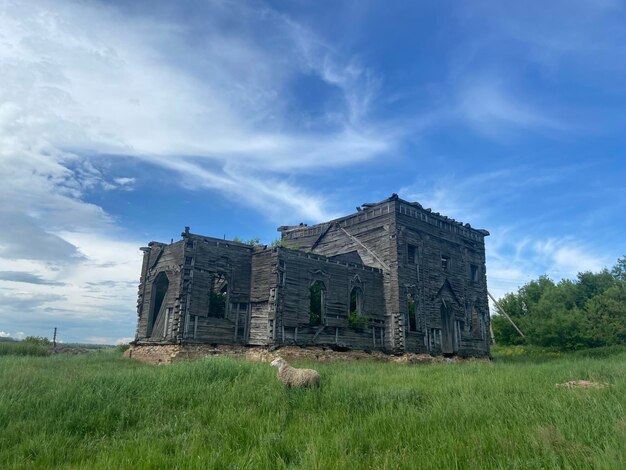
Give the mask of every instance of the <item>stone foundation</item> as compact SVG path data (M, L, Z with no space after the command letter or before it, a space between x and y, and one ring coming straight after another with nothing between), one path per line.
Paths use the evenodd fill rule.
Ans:
M248 347L235 345L177 344L170 344L166 345L133 345L125 352L124 356L151 364L169 364L173 362L197 359L214 356L221 356L237 358L260 362L270 362L279 356L288 361L295 360L311 360L319 362L333 362L367 360L412 364L416 363L474 361L488 361L488 358L472 358L432 356L427 354L421 354L409 353L401 355L391 355L378 351L369 352L356 350L352 351L336 351L329 348L287 346L271 351L262 347Z

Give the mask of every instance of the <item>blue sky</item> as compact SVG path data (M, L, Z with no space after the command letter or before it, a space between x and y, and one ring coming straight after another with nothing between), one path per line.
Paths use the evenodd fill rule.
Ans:
M183 1L174 3L73 1L0 1L0 336L49 335L56 325L63 341L113 342L134 336L141 247L150 241L177 239L185 226L205 235L275 240L277 225L318 222L353 211L358 204L383 199L394 193L491 232L486 244L489 290L499 296L544 273L558 280L611 265L625 253L626 167L626 5L614 0L433 2L325 1Z

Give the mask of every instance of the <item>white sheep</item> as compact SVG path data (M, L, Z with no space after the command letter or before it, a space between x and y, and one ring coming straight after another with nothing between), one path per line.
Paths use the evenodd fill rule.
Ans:
M299 369L291 366L283 359L278 357L270 363L272 367L277 367L278 369L277 378L288 388L297 387L295 388L308 387L319 387L321 378L318 372L312 369Z

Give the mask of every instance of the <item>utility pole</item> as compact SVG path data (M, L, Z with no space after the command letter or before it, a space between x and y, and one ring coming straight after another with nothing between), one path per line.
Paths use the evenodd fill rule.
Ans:
M53 339L53 351L56 352L56 341L57 331L57 327L54 328Z

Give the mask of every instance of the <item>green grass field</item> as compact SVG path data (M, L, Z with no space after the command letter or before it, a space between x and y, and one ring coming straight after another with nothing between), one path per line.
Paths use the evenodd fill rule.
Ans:
M287 468L541 468L626 468L626 352L614 353L605 357L520 355L504 351L491 363L477 362L413 365L367 362L315 364L323 379L321 390L294 390L288 395L267 364L215 358L166 366L149 366L122 358L118 352L109 351L77 356L26 357L0 356L0 468ZM556 389L555 384L576 379L586 379L611 383L606 389Z

